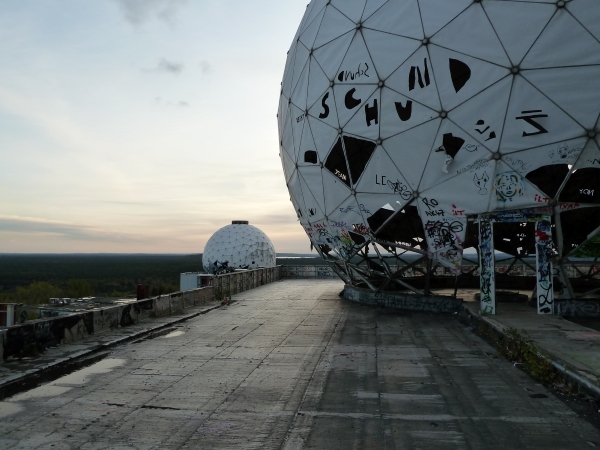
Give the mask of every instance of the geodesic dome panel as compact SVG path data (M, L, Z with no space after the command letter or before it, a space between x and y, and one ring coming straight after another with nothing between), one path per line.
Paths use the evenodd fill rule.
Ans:
M346 262L364 245L383 241L428 252L430 256L458 273L468 218L486 213L548 207L560 221L560 213L597 206L600 201L600 138L597 134L600 111L600 7L597 0L481 0L311 0L288 54L281 90L278 115L280 151L286 182L299 219L315 247ZM519 226L507 231L513 244L504 246L517 255L530 245L518 245Z
M276 253L272 243L266 234L256 227L243 222L225 226L213 234L206 244L202 258L204 268L207 273L214 273L217 268L226 262L228 267L233 269L244 268L272 267L276 265Z

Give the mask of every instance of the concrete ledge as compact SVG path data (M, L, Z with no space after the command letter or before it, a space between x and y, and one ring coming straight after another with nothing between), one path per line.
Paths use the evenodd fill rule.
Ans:
M126 304L121 304L88 311L31 321L5 329L0 330L0 363L12 356L19 357L25 355L33 356L44 351L49 347L81 341L87 337L108 331L117 328L129 326L152 317L166 316L182 312L186 308L197 306L214 301L215 294L213 287L207 287L191 291L179 292Z
M125 304L120 304L92 310L26 322L0 331L0 364L9 357L34 356L44 351L49 347L76 342L91 336L117 328L129 326L150 318L162 317L180 313L191 307L199 306L223 297L225 293L229 295L239 293L280 279L280 267L273 267L244 272L221 275L216 277L218 284L193 290L173 293Z
M442 296L422 296L414 294L399 292L384 292L376 293L370 290L358 288L346 285L343 292L343 297L348 300L363 304L404 310L425 312L442 313L456 313L460 312L463 300L458 298Z
M66 373L94 363L108 355L107 351L116 346L148 336L165 330L169 331L173 326L191 319L208 313L223 306L218 304L181 316L176 316L169 320L158 320L150 323L142 329L138 329L127 335L116 334L111 336L102 343L96 341L90 336L79 344L83 349L65 355L49 362L43 363L34 368L4 377L0 377L0 402L7 397L37 386L41 383L52 381ZM0 330L0 337L5 335L4 330Z
M594 331L575 324L571 325L573 329L566 332L560 331L562 318L555 316L546 316L542 326L547 325L551 321L553 341L565 343L565 345L554 346L541 336L535 326L540 324L536 313L530 324L523 320L525 316L522 312L512 313L507 311L501 316L493 316L481 315L478 309L478 304L464 303L460 317L462 321L474 325L482 324L498 335L508 337L507 330L513 328L524 334L535 347L539 354L550 362L561 376L596 398L600 399L600 374L591 367L584 367L580 360L573 360L574 356L587 358L592 357L597 353L591 342L582 340L586 334L594 335ZM575 340L571 341L569 335L576 336Z

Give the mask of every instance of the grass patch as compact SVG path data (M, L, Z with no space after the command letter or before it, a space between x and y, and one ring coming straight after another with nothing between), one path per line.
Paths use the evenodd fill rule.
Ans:
M535 380L546 385L553 385L558 382L562 381L557 369L552 364L549 358L538 349L531 340L512 327L504 330L504 335L486 325L483 321L480 321L476 330L477 334L485 338L492 343L499 352L516 366L518 366L531 376Z

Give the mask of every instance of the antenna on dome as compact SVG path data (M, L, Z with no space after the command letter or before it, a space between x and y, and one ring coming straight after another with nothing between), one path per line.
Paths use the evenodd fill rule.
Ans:
M232 224L237 225L235 224L240 225L248 225L249 223L249 221L238 220L234 220L233 222L232 220Z

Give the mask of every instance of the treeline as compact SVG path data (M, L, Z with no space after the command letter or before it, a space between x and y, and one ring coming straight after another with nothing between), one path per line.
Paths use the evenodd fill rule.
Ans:
M159 295L177 291L179 287L179 276L181 272L201 271L201 255L6 255L0 255L0 302L11 302L29 304L38 304L47 302L52 297L75 297L96 296L123 297L136 294L136 284L146 284L150 286L150 296Z
M9 302L32 304L46 303L49 298L58 297L78 298L88 296L107 297L125 297L136 293L136 284L149 284L151 296L160 295L179 290L179 273L190 272L202 272L202 256L198 254L194 255L158 255L144 254L124 255L114 254L36 255L0 254L0 303ZM324 263L320 257L311 255L301 255L310 257L283 259L278 259L278 264L289 265L319 265Z

